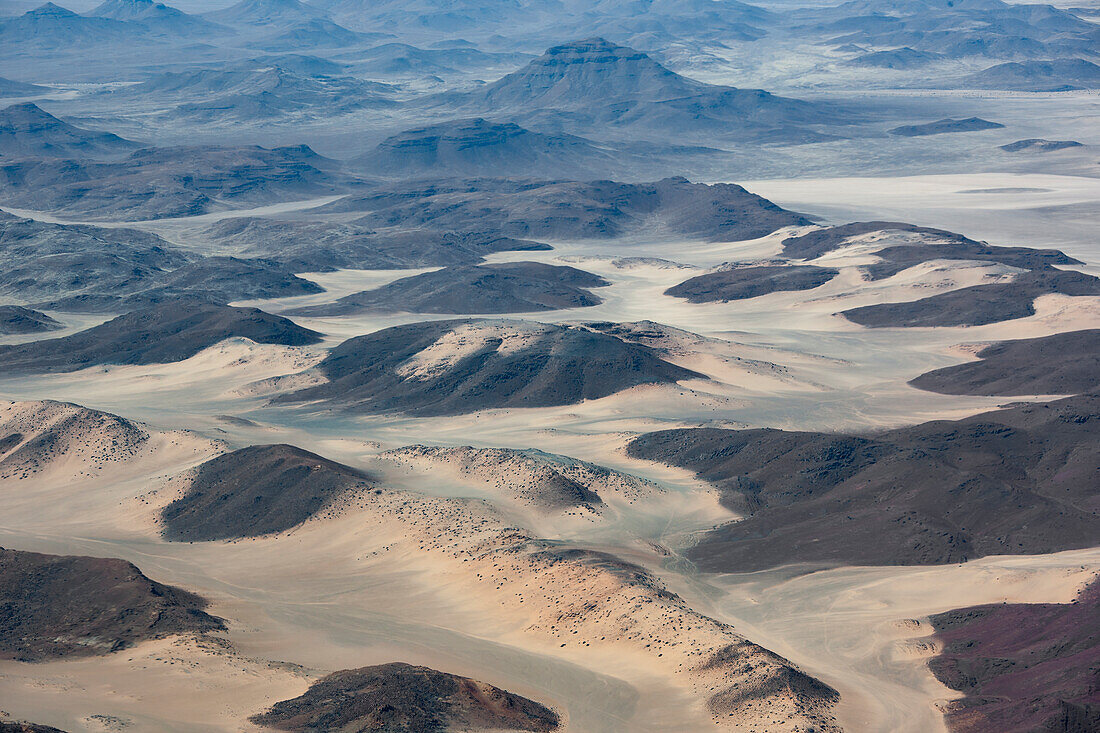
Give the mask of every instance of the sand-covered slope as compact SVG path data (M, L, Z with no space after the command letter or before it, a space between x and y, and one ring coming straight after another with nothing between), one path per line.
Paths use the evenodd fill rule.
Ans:
M50 469L54 463L77 463L80 472L96 472L117 461L133 458L144 448L150 437L149 431L141 425L118 416L67 403L46 401L0 403L0 479L20 479Z
M668 383L701 375L663 360L655 350L582 326L499 320L454 320L417 323L389 328L344 342L308 373L296 376L318 380L320 384L276 397L275 403L318 402L329 408L368 412L402 412L419 416L460 414L493 408L563 405L603 397L636 385Z
M300 524L349 491L362 490L370 486L370 478L361 472L290 445L260 445L242 449L216 457L198 466L183 482L186 486L181 496L164 508L161 514L164 537L176 541L197 541L254 537L288 530Z
M870 327L938 327L975 326L1028 317L1036 313L1034 301L1041 296L1051 294L1074 296L1100 296L1100 278L1085 273L1048 268L1022 273L1009 282L973 286L938 294L915 301L869 305L844 311L843 315L851 321Z
M863 267L873 280L889 277L908 267L936 260L955 260L993 262L1024 270L1040 270L1058 266L1084 264L1056 249L997 246L974 240L954 232L900 222L882 221L864 221L819 229L783 240L783 255L792 258L810 260L844 249L866 251L878 260Z
M699 613L645 569L609 554L543 540L503 520L494 508L482 501L433 497L414 492L379 488L350 495L288 537L266 538L258 542L324 543L329 551L354 552L366 565L380 571L399 563L435 592L454 594L451 603L476 612L483 623L504 624L508 635L497 638L631 678L637 673L663 678L682 688L710 713L722 729L773 731L835 730L830 711L838 696L832 689L801 672L784 659L745 639L732 627Z
M1050 395L1092 392L1100 388L1100 330L1093 329L1060 333L1045 337L999 342L983 348L975 353L978 360L932 371L911 380L910 384L921 389L947 394L986 395Z
M1084 733L1100 729L1100 694L1097 687L1100 658L1100 630L1095 622L1100 611L1100 581L1093 581L1072 603L998 604L957 609L931 616L937 653L928 663L942 683L965 694L946 705L946 721L952 733L1023 733L1033 731L1063 731L1067 733Z
M204 613L205 601L191 593L150 580L132 564L119 559L46 555L0 548L0 607L4 607L3 620L0 624L0 658L34 661L110 653L140 641L185 633L200 633L224 629L223 621Z
M842 315L851 321L870 327L944 327L985 325L1035 315L1035 299L1043 295L1100 296L1100 279L1087 273L1059 268L1084 264L1058 250L996 246L976 241L957 233L899 222L867 221L816 230L783 240L783 255L815 264L829 264L844 256L861 255L872 259L859 264L860 269L873 281L884 280L915 266L943 261L993 263L1013 268L1000 281L957 288L912 301L874 303L843 311Z
M1094 479L1100 464L1097 435L1100 397L1080 396L1046 404L1022 405L961 420L932 422L868 436L762 430L680 429L642 435L628 446L629 454L691 469L724 490L724 502L751 515L712 531L688 554L711 571L745 571L798 563L891 565L948 563L993 554L1035 554L1092 546L1100 531L1100 499Z
M404 663L389 664L339 671L318 680L302 696L277 703L267 712L254 716L251 721L263 727L303 733L340 730L375 731L382 733L434 733L453 730L481 730L552 731L559 727L559 715L539 703L476 680Z
M238 308L193 301L167 303L123 315L96 327L65 337L15 345L0 346L0 368L9 373L34 373L69 372L100 364L154 364L184 360L223 340L236 337L246 338L258 343L297 346L316 343L320 340L317 333L300 327L285 318L268 314L254 308Z
M580 509L593 513L599 513L606 502L630 503L663 491L658 485L644 479L586 462L533 450L523 451L499 448L449 447L414 445L385 452L381 457L413 470L429 472L432 477L450 474L485 487L489 493L509 502L531 507L542 512L552 513Z
M643 52L596 37L556 45L522 68L482 88L463 94L441 95L428 101L442 108L499 118L503 113L524 122L564 128L569 132L602 136L665 137L674 133L676 140L702 141L711 145L715 140L728 139L774 142L802 142L826 139L817 128L842 121L837 106L773 95L761 89L740 89L703 83L672 72Z

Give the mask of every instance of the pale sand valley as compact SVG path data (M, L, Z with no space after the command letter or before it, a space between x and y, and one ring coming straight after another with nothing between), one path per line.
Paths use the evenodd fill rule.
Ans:
M497 731L592 733L1098 733L1100 726L1100 6L1093 0L454 0L0 0L0 733L423 733Z

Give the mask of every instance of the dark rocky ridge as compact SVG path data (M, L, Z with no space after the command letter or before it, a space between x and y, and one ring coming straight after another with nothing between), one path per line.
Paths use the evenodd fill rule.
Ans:
M0 77L0 97L13 97L30 96L48 92L49 88L43 86Z
M842 315L853 322L870 327L941 327L982 325L1035 315L1034 300L1040 296L1054 293L1072 296L1100 296L1100 278L1076 271L1066 271L1048 268L1022 273L1009 282L973 286L950 291L914 301L870 305L844 311Z
M1024 270L1010 282L978 285L942 293L915 301L876 304L844 311L842 315L854 322L873 327L919 327L980 325L1029 316L1035 313L1033 301L1043 294L1088 295L1100 294L1100 279L1080 272L1058 270L1055 266L1084 264L1058 250L995 246L975 241L957 233L899 222L873 221L853 223L815 231L783 240L783 253L790 257L811 260L844 246L853 237L875 233L890 234L919 239L898 244L887 244L872 253L881 261L861 267L874 280L886 278L915 265L935 260L960 260L996 263Z
M1071 140L1062 141L1048 140L1037 138L1019 140L1008 144L999 146L1001 150L1012 153L1021 152L1052 152L1064 149L1078 147L1083 147L1082 143Z
M903 47L863 54L847 61L845 65L860 67L894 69L912 69L921 67L942 59L942 55L932 52L918 51L908 47Z
M611 284L596 275L571 267L550 265L534 262L509 262L476 266L455 266L398 280L376 289L346 296L330 304L302 308L287 313L296 316L322 316L345 315L368 311L461 314L492 314L515 313L593 306L603 301L587 289Z
M369 487L371 479L364 473L290 445L261 445L246 448L216 457L199 466L185 493L162 510L163 536L171 541L209 541L254 537L286 531L299 525L348 492Z
M840 272L834 269L803 265L799 266L770 266L738 267L720 270L693 277L664 291L666 295L684 298L693 303L722 302L759 297L772 292L810 290L831 281Z
M959 84L965 88L1044 92L1065 91L1083 89L1093 89L1100 85L1100 66L1087 60L1069 58L1041 61L1036 60L1003 63L965 77Z
M943 119L938 121L920 124L908 125L897 127L890 130L890 134L907 137L928 136L949 133L970 132L1004 128L1003 124L993 122L974 117L963 119Z
M254 724L285 731L304 732L367 730L383 733L433 733L454 730L482 730L553 731L559 726L559 716L543 705L476 680L404 663L390 663L376 666L336 672L316 682L300 697L277 703L268 711L250 718Z
M274 56L221 64L216 67L164 72L140 83L99 93L102 103L116 106L124 104L140 105L171 121L184 121L191 124L222 123L235 120L250 121L272 121L299 116L304 112L312 116L334 116L364 109L380 109L394 106L392 86L381 83L364 81L353 77L312 71L296 56Z
M1072 603L994 604L957 609L930 617L940 651L928 664L940 682L966 695L947 704L946 721L952 733L1030 733L1034 731L1057 731L1061 733L1087 733L1100 729L1100 630L1095 622L1100 612L1100 581L1092 581Z
M0 548L0 654L0 658L33 662L105 654L130 646L140 641L185 633L201 633L225 629L222 621L203 612L207 602L194 594L150 580L133 565L121 559L47 555Z
M978 361L951 366L925 373L909 382L914 387L945 394L989 395L1078 394L1100 390L1100 330L1094 329L1061 333L1045 337L998 342L977 352Z
M271 148L245 146L241 147L181 147L140 149L120 161L102 162L44 159L30 159L0 164L0 192L8 205L97 220L132 221L191 216L247 206L256 206L298 198L318 197L346 191L351 182L336 162L318 155L306 146Z
M0 293L31 302L37 307L67 311L92 312L120 312L172 300L195 299L221 303L244 299L276 297L322 292L318 285L293 275L287 267L264 259L240 259L229 257L203 257L181 249L156 235L133 229L54 224L8 216L0 218Z
M346 341L334 349L312 372L329 381L274 398L275 403L319 402L326 407L369 413L398 412L416 416L458 415L485 409L556 406L600 398L637 385L670 383L704 376L665 361L655 350L580 326L500 320L454 320L417 323L393 327ZM416 360L439 340L460 329L468 349L453 357L444 357L425 372L417 373ZM505 340L517 345L501 350Z
M443 94L428 101L436 107L497 118L506 115L534 129L562 127L575 134L656 134L709 141L719 138L759 141L802 142L828 139L816 128L841 122L841 114L829 105L776 96L760 89L743 89L707 84L676 74L639 51L597 37L554 46L522 68L478 90L462 94Z
M4 721L0 720L0 733L65 733L67 732L49 726L22 721Z
M300 327L288 320L253 308L240 308L190 301L166 303L120 316L105 323L69 336L14 345L0 346L0 368L7 374L69 372L100 364L143 364L168 363L187 359L204 349L228 338L247 338L258 343L296 346L319 343L318 333Z
M814 259L844 246L850 238L873 233L898 233L902 235L915 235L921 239L900 244L887 245L872 253L882 261L862 267L874 280L883 279L915 265L938 259L993 262L1021 269L1042 269L1054 266L1084 264L1058 250L996 246L973 240L953 232L900 222L872 221L852 223L814 231L783 240L783 254L791 258Z
M23 103L6 107L0 111L0 157L14 158L36 156L45 156L67 158L118 156L128 153L139 147L138 143L126 140L114 134L83 129L64 122L43 110L33 103Z
M360 224L311 221L291 221L246 217L224 219L203 232L206 236L228 246L238 247L241 255L267 258L280 263L295 272L324 272L339 269L398 269L478 263L486 255L503 251L534 251L551 249L547 244L478 232L461 233L429 230L408 231L381 231Z
M881 48L905 46L923 52L934 53L946 60L970 58L1052 58L1076 55L1092 47L1096 26L1065 9L1036 5L1022 5L995 0L982 2L934 2L927 0L851 0L837 5L792 10L785 18L800 38L816 36L831 45L848 43Z
M636 233L687 236L714 241L735 241L760 237L784 227L810 224L804 216L785 210L735 184L695 184L683 178L668 178L656 182L631 184L611 181L512 181L500 179L449 180L397 183L359 195L353 195L322 208L327 211L364 213L358 224L370 227L398 226L469 232L490 232L512 237L561 238L611 238Z
M818 565L898 565L951 563L992 554L1037 554L1093 546L1100 533L1100 482L1100 396L1084 395L1045 404L1017 406L956 421L935 421L866 437L776 430L679 429L644 434L628 444L629 455L687 468L722 489L722 503L749 516L710 532L689 554L705 571L745 572L795 563Z
M0 305L0 335L29 334L46 332L63 328L62 324L50 317L40 312L19 306L5 305Z
M450 121L425 127L408 130L388 138L371 151L351 161L351 165L373 174L393 177L460 176L500 176L504 177L537 176L591 177L599 175L614 163L613 157L585 139L570 135L553 135L529 131L513 123L498 123L476 118Z
M208 37L228 32L228 29L155 0L105 0L86 15L91 17L104 18L135 23L158 35L191 37L202 36Z

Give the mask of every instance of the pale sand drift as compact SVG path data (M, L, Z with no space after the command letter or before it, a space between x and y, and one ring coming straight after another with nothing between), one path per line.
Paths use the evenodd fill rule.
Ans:
M76 663L53 663L48 667L18 666L4 683L33 691L9 712L28 718L48 707L57 717L35 719L97 731L91 715L108 715L171 731L168 720L187 721L193 730L221 730L247 712L246 705L299 694L317 670L385 660L387 655L453 667L458 672L488 671L487 678L567 709L576 730L619 730L625 716L634 716L633 730L680 730L713 728L698 699L722 685L723 671L692 672L708 646L740 639L727 628L660 592L660 581L558 556L522 530L502 524L488 504L390 490L358 497L336 511L285 535L230 544L168 545L152 539L154 510L170 499L173 491L143 492L149 481L111 481L104 469L74 481L69 463L61 455L42 472L19 482L21 499L3 492L4 542L55 551L95 548L97 554L124 556L156 572L161 580L187 584L215 600L212 612L234 619L229 636L241 652L226 656L182 642L136 649L115 658L108 696L93 669ZM898 708L882 703L883 695L899 695L916 731L938 723L932 701L952 694L932 681L919 655L895 653L898 639L920 635L904 620L956 606L992 600L1064 600L1100 566L1094 551L1028 558L989 558L961 566L830 571L779 582L763 574L714 582L726 595L716 597L687 576L659 568L667 560L650 547L633 550L628 559L647 563L693 606L735 624L734 628L786 654L845 693L838 711L851 730L900 730ZM109 459L110 475L160 474L162 486L173 472L151 456L133 456L124 447ZM232 701L199 719L185 713L185 700L208 697L212 686L221 686ZM75 525L63 512L39 512L41 498L50 495L56 504L75 495L85 497ZM193 438L185 456L171 457L179 468L223 450L220 445ZM628 695L579 672L583 668L624 679L644 697ZM181 702L162 719L156 695L169 684ZM575 615L568 606L590 602L560 588L590 588L597 606ZM39 409L51 414L63 408L23 406L10 412L20 426ZM428 631L440 612L456 632ZM258 661L266 658L309 664L310 671ZM504 669L518 669L519 684L499 676ZM585 707L593 683L605 691ZM543 660L528 667L523 654ZM160 433L138 426L153 441Z
M203 545L213 565L231 573L249 567L248 581L264 588L291 587L322 567L338 565L343 572L326 576L346 603L356 596L348 587L349 578L402 575L416 592L402 597L423 600L426 594L442 601L450 627L623 677L622 659L632 660L624 678L643 687L654 685L678 690L687 707L669 715L681 721L714 717L723 725L758 725L764 715L773 729L796 730L805 723L828 731L832 692L787 667L782 659L745 640L730 627L696 613L645 571L605 554L556 546L503 522L492 507L480 501L435 498L403 491L371 488L329 509L322 516L284 535L233 544ZM83 493L97 503L79 514L84 528L65 527L75 537L97 530L147 543L156 535L156 511L186 487L188 474L159 481L162 488L124 498L121 513L117 502L133 485ZM33 500L54 488L49 476L75 459L67 453L45 456L43 476L17 480L24 496L4 516L40 527L51 525L51 518L36 516ZM58 408L50 403L20 403L11 424L22 427L35 412L51 413ZM121 446L99 463L142 464L129 445L114 441ZM407 617L435 623L422 602L401 610ZM103 419L102 415L68 407L85 421ZM763 698L741 694L760 685L767 691ZM401 600L385 599L389 614L401 606ZM568 592L582 580L586 593ZM77 451L83 432L72 432ZM150 432L134 427L146 441ZM370 599L354 607L371 608Z

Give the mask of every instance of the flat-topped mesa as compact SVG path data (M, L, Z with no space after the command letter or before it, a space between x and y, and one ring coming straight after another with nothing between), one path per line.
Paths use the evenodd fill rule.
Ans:
M496 118L506 117L537 129L558 129L589 136L629 138L629 133L712 144L717 138L779 142L805 142L831 139L816 128L828 125L840 126L851 122L858 114L831 104L777 96L760 89L741 89L704 83L677 74L636 49L617 45L600 37L554 46L522 68L472 92L435 94L422 102L430 108L452 110L456 116L481 115Z
M52 212L83 220L134 221L191 216L247 206L258 206L300 198L321 197L347 191L353 180L341 171L341 164L318 155L306 145L269 148L257 146L189 146L142 148L119 160L104 161L40 158L0 162L0 190L7 205ZM179 176L179 170L189 171L189 176Z
M261 344L300 346L319 343L321 335L298 326L287 319L252 308L240 308L195 301L165 303L118 317L98 326L69 336L14 345L0 346L0 368L8 374L70 372L97 365L138 365L177 362L190 358L204 349L230 338L245 338Z
M996 246L973 240L954 232L900 222L882 221L852 223L820 229L783 240L783 254L791 258L812 260L851 244L859 242L882 261L864 267L874 280L889 277L907 267L938 259L994 262L1021 269L1044 269L1054 266L1079 265L1084 263L1058 250L1023 247Z
M224 219L205 230L204 235L227 247L237 248L244 255L276 261L295 272L327 272L339 269L397 269L479 263L488 254L505 251L539 251L552 249L548 244L498 235L493 232L460 232L430 229L380 232L363 224L320 221L291 221L250 217Z
M541 704L480 681L424 667L395 662L386 664L335 672L317 681L301 696L275 704L270 710L252 717L251 722L266 728L303 733L340 730L383 731L389 733L440 733L451 730L498 730L545 732L556 730L561 722L558 714Z
M611 43L603 38L590 38L553 47L521 69L487 86L478 95L486 102L498 105L576 107L593 102L601 104L624 98L644 99L653 102L690 96L708 89L710 85L686 78L666 68L641 51Z
M206 601L189 592L152 581L130 563L120 559L48 555L0 548L0 595L6 611L6 622L0 625L0 658L34 662L106 654L122 649L144 640L189 633L198 634L225 629L223 621L204 612Z
M323 361L301 377L312 377L318 384L274 398L275 403L315 402L328 408L370 413L398 412L419 416L459 415L485 409L566 405L607 396L638 385L668 384L704 376L663 360L658 351L580 326L501 320L452 320L406 324L351 339L333 349Z

